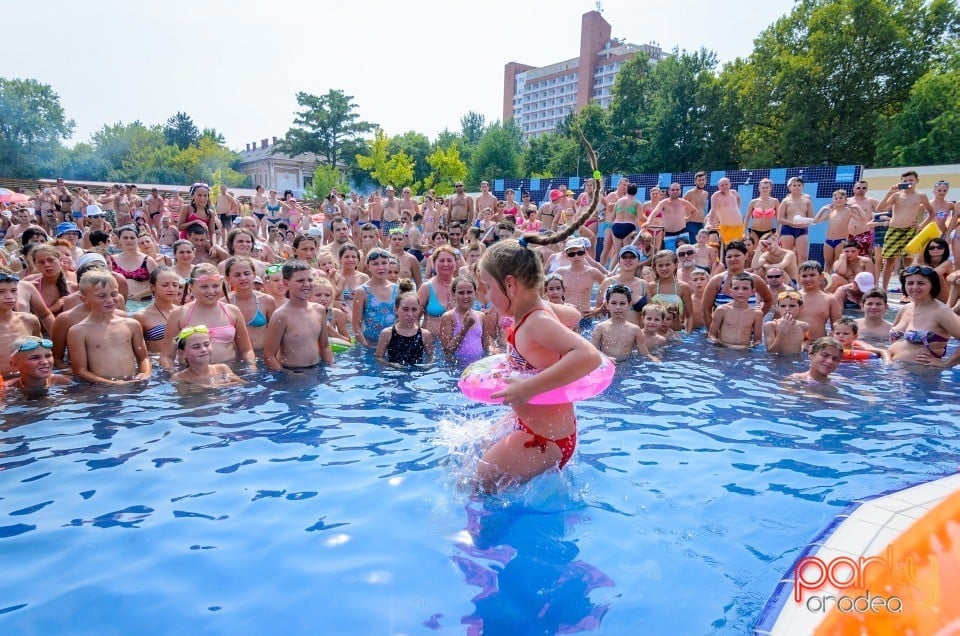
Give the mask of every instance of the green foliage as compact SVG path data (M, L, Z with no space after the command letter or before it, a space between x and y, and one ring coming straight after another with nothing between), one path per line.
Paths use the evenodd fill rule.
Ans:
M466 145L473 146L479 144L486 130L485 120L485 116L474 111L470 111L461 118L461 135Z
M357 154L355 158L360 168L367 171L380 186L392 185L398 190L406 186L412 186L414 171L412 158L403 151L393 154L389 152L390 140L379 126L375 132L375 138L368 143L368 155Z
M390 151L394 153L404 152L414 161L414 170L413 181L422 183L430 172L430 166L426 160L431 151L430 139L424 134L413 131L409 131L405 134L392 137L390 141Z
M960 163L960 48L954 47L950 58L944 63L929 71L914 84L902 111L894 115L881 117L880 130L878 137L876 163L881 166L894 165L923 165L953 163Z
M362 136L374 129L374 125L359 119L352 96L346 95L343 91L330 89L326 95L318 96L302 92L297 94L297 101L302 110L296 113L294 127L290 128L285 137L275 145L273 151L293 156L307 152L316 154L328 164L334 166L343 161L350 161L363 147Z
M165 141L169 145L175 146L181 150L198 141L200 133L193 121L186 113L178 111L175 115L170 117L167 121L163 129L163 133Z
M31 79L10 79L0 78L0 174L12 177L37 177L43 169L51 164L57 156L61 139L67 138L73 131L76 123L67 119L58 96L51 87Z
M350 190L349 186L345 181L344 176L340 170L334 167L323 164L319 164L315 170L313 175L312 184L305 189L305 195L306 199L315 200L322 200L335 188L342 194L346 193Z
M497 122L487 128L471 157L469 167L469 182L468 187L472 189L479 188L479 181L513 177L518 173L520 154L520 143L514 127L511 123L504 125Z
M433 188L437 195L443 196L453 193L455 182L465 180L467 173L467 165L461 160L458 143L450 143L446 149L438 147L426 158L431 171L422 182L425 190Z
M755 164L806 165L825 161L835 163L871 163L882 117L897 114L909 96L911 86L924 72L941 39L955 36L960 22L955 5L948 0L803 0L788 14L763 31L756 40L753 54L729 73L742 107L746 126L737 136L745 160Z

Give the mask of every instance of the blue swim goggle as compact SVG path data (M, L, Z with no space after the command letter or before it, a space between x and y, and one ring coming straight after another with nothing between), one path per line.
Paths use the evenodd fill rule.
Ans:
M32 351L40 347L47 349L52 349L53 345L52 341L48 339L30 339L21 343L18 348L18 352L25 352Z

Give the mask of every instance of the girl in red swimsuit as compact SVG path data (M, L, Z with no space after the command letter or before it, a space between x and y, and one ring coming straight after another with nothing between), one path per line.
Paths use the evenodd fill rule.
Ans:
M573 404L532 405L527 402L534 396L577 380L601 365L600 354L590 343L561 323L549 305L540 296L544 277L540 257L527 244L549 245L563 241L585 223L595 211L599 200L598 193L588 208L565 231L544 236L526 235L518 241L512 239L496 242L484 255L480 263L480 278L488 290L488 298L501 315L513 317L515 324L508 332L510 366L516 370L536 373L522 378L507 378L508 387L492 396L503 398L503 403L512 407L517 418L516 428L488 449L481 459L478 471L478 484L483 491L492 492L511 485L524 483L554 467L562 468L573 454L576 443L576 420Z

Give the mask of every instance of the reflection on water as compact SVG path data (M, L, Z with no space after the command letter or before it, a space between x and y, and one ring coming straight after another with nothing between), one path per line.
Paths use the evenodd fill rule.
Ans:
M446 633L574 632L633 633L641 622L652 633L746 633L792 559L829 519L852 500L956 471L960 444L957 372L911 374L877 363L842 365L832 394L783 385L779 379L805 368L805 359L742 353L688 342L668 350L661 366L635 360L620 365L613 386L601 398L578 404L579 447L567 470L547 474L504 498L474 498L468 487L481 448L497 436L507 409L470 403L454 387L459 371L445 363L410 370L378 367L367 353L352 351L338 357L338 368L292 375L248 373L248 386L181 392L158 379L145 390L77 386L39 400L6 399L0 414L0 626L4 633L101 633L107 623L119 633L152 632L421 633L425 628Z

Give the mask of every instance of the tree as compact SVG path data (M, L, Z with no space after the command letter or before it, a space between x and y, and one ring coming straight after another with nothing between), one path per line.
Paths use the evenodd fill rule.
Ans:
M464 180L467 175L467 166L461 159L458 144L453 142L445 149L438 147L425 159L431 170L430 174L426 176L423 182L424 189L434 189L437 195L444 196L454 192L454 183Z
M646 128L647 123L645 117L650 109L649 101L654 86L650 76L655 65L644 52L640 52L636 56L624 63L616 77L612 93L612 98L608 115L612 138L618 140L605 155L607 159L600 164L608 171L617 170L628 172L641 172L642 154L649 142L648 137L651 131Z
M161 126L148 127L139 121L135 121L130 124L117 123L113 125L105 125L90 137L96 153L108 168L103 178L110 181L136 181L147 169L148 163L147 159L153 151L166 145Z
M178 111L175 115L170 117L167 121L163 129L164 138L167 144L175 146L182 150L197 141L200 135L199 131L190 116L183 112Z
M914 84L902 111L894 115L881 117L880 130L877 141L876 165L922 165L955 163L960 162L960 48L954 47L951 57L944 63L930 70Z
M505 126L497 122L487 128L471 157L469 173L469 185L470 189L479 188L479 181L513 177L518 173L520 150L519 141L510 124Z
M60 146L60 141L69 137L75 126L74 122L66 118L58 96L51 87L31 79L10 79L0 78L0 174L12 177L38 177L43 166L48 165L53 161Z
M800 0L789 14L779 19L756 38L754 51L730 78L735 84L743 108L745 128L738 137L747 160L757 164L799 165L821 163L869 163L874 157L881 118L899 112L909 96L911 86L925 72L941 41L956 37L960 18L953 0Z
M327 164L334 166L343 161L348 161L363 149L362 135L375 129L374 124L360 120L352 96L346 95L343 91L330 89L326 95L317 96L302 92L297 94L297 101L302 110L296 113L294 127L290 128L285 137L274 146L273 152L294 156L307 152L316 154Z
M335 188L341 193L345 193L349 191L349 186L345 181L343 173L336 167L323 164L319 164L315 170L313 175L312 184L305 189L306 199L321 200L328 196L331 191Z
M218 132L215 128L209 127L205 127L199 136L202 138L208 138L215 143L219 145L224 146L226 142L224 135Z
M409 130L406 134L394 136L390 142L390 151L395 153L402 151L412 158L414 165L414 172L413 181L422 183L430 172L430 167L427 161L427 157L431 151L431 145L427 135Z
M461 134L464 141L467 145L473 146L478 144L486 131L485 116L474 111L470 111L461 118Z
M412 185L414 171L412 158L403 151L391 155L389 151L390 141L382 129L378 127L375 132L374 139L368 142L369 155L356 154L356 160L358 165L369 173L374 180L381 186L392 185L398 189Z

